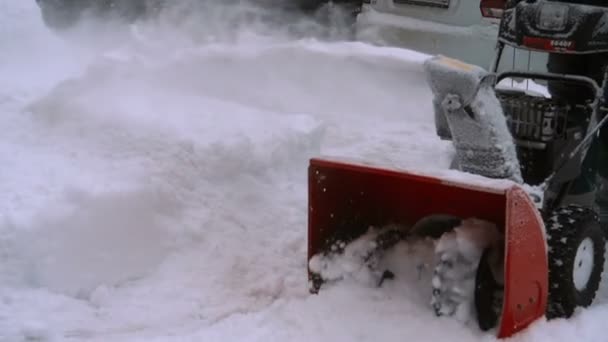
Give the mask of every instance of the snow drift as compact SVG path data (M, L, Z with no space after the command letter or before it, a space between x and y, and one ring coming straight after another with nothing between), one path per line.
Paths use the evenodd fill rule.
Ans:
M68 37L57 37L43 27L34 2L14 1L0 4L0 50L7 52L0 57L0 118L4 132L0 137L0 205L3 215L0 225L0 341L98 341L271 340L275 341L445 339L468 341L475 338L494 339L453 321L434 318L426 299L408 291L408 284L393 281L381 290L346 282L317 296L309 296L306 278L306 165L308 158L321 153L357 158L398 166L412 166L435 171L448 168L452 148L433 135L431 94L425 87L421 64L426 57L410 51L343 42L324 42L307 38L294 40L289 32L269 30L261 21L239 26L233 22L185 20L174 28L162 21L108 29L93 39L86 35L95 25L86 25ZM602 340L602 323L596 320L606 309L602 305L580 314L570 322L538 323L518 340L529 341L542 338Z

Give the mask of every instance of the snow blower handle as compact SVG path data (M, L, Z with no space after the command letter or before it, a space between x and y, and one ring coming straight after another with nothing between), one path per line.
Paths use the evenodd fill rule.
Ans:
M500 83L503 79L512 78L537 79L547 81L555 81L577 83L590 89L595 95L596 99L599 99L603 97L602 90L595 80L585 76L572 75L543 72L531 72L507 71L496 75L496 84Z
M568 161L573 160L576 155L580 153L585 153L599 130L606 122L606 117L598 122L599 115L603 110L604 98L604 91L606 84L606 80L601 88L594 79L584 76L559 74L551 73L544 73L522 72L513 71L511 72L504 72L497 76L496 80L497 84L501 81L507 78L519 78L538 79L546 81L552 81L576 83L587 88L595 95L594 100L590 105L592 112L586 134L582 141L568 154L563 156L555 171L548 179L551 179L564 168ZM608 67L605 72L608 73Z
M561 154L556 169L543 181L542 189L551 189L555 183L560 183L565 173L573 166L578 163L578 156L584 158L593 141L598 135L599 130L605 125L608 120L608 116L604 116L598 123L600 113L608 111L602 106L605 104L604 93L606 90L606 75L608 75L608 69L607 67L602 87L600 87L596 81L591 78L585 76L549 73L520 72L514 71L504 72L498 75L496 79L497 84L503 80L509 78L522 78L536 80L567 82L573 83L589 89L595 96L593 101L589 105L592 111L587 130L583 139L569 153ZM547 206L551 207L558 205L561 200L559 197L552 200Z

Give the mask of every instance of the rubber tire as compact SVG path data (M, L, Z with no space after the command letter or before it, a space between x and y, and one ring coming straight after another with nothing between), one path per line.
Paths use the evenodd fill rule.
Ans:
M594 301L602 276L605 258L605 236L599 222L598 215L591 209L575 205L569 205L553 212L545 221L548 247L549 285L548 303L546 315L548 319L559 318L570 318L578 307L588 307ZM585 289L581 291L576 289L573 278L575 259L579 245L587 238L591 239L594 249L594 262L591 273Z
M429 237L435 240L439 239L444 234L451 231L462 223L462 219L455 216L444 214L432 214L419 219L411 228L408 232L408 237L425 238Z
M475 306L478 325L482 331L487 331L495 327L498 322L502 307L496 307L497 298L496 293L499 291L503 291L503 287L495 280L490 264L489 259L492 252L491 248L486 248L484 251L480 260L476 275L475 300Z

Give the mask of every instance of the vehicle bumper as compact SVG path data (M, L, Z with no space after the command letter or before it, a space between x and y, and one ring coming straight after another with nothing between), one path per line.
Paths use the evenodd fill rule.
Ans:
M440 54L454 58L486 68L490 67L495 51L498 32L498 26L490 21L467 27L451 25L399 15L377 11L369 5L365 5L358 16L356 25L357 39L371 43L382 45L398 46L415 50L432 55Z

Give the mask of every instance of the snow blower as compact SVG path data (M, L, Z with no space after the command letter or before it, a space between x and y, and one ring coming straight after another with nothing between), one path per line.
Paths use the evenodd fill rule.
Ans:
M311 293L317 293L341 276L331 273L327 257L344 253L355 240L375 229L376 233L368 249L356 255L364 266L373 270L384 252L399 243L423 238L436 240L433 277L429 287L430 305L438 317L458 315L463 303L471 298L478 325L484 331L495 329L499 338L508 337L524 329L538 318L570 317L577 308L591 306L600 282L604 263L605 237L594 206L574 203L570 194L574 181L580 176L585 157L606 121L603 96L606 85L606 72L601 86L594 80L585 76L513 70L498 72L505 45L520 49L561 54L585 54L608 50L607 31L600 27L608 18L608 8L538 0L521 2L504 10L500 25L496 57L490 71L442 56L432 57L425 62L424 67L433 96L437 135L453 143L455 154L451 172L429 174L337 159L312 158L309 167L308 273ZM592 100L573 103L566 99L540 95L500 82L509 79L564 83L590 91ZM476 229L487 230L486 236L470 233L470 245L476 247L477 253L466 252L456 243L449 243L449 237ZM392 276L389 270L375 270L379 285Z

